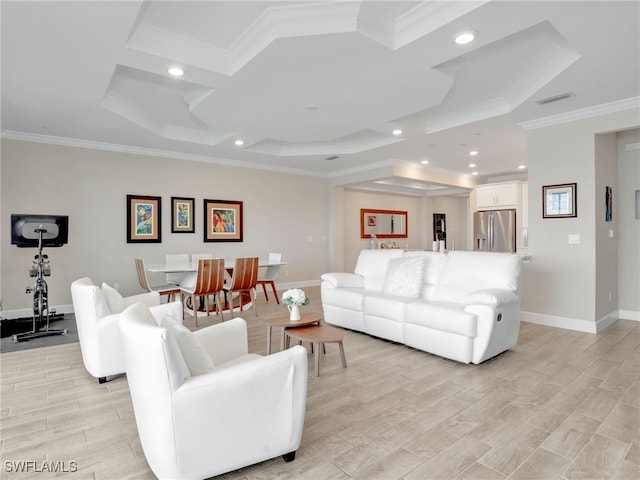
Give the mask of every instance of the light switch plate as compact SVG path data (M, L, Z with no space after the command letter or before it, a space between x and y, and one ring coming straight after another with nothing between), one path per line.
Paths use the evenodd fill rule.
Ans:
M580 234L569 234L568 237L568 244L580 244L581 242L580 238Z

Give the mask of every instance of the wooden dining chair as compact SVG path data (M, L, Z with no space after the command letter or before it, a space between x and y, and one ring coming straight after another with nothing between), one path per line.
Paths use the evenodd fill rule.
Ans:
M257 318L256 297L256 290L258 270L259 261L258 257L246 257L242 258L236 258L234 262L234 267L230 284L225 288L229 295L229 301L232 319L233 317L233 296L234 292L238 292L239 310L242 311L242 303L243 297L246 293L252 301L252 307Z
M269 301L266 285L270 285L277 303L280 304L275 285L275 281L279 275L280 267L279 263L281 262L282 254L280 253L269 253L268 259L270 263L276 263L276 265L271 265L267 266L265 271L262 276L259 277L257 283L262 286L266 301Z
M136 258L135 262L138 279L140 285L145 291L149 292L156 291L162 296L167 296L167 302L170 302L174 300L176 295L180 293L180 289L175 285L166 284L168 285L150 286L148 279L145 264L143 259Z
M181 300L184 304L184 296L190 296L196 328L198 327L198 306L195 299L204 295L205 303L205 310L208 317L210 313L209 298L211 294L214 298L217 311L221 320L224 321L223 310L220 295L224 290L224 278L225 274L224 265L224 259L199 259L195 285L191 288L187 287L180 287ZM183 319L184 317L184 307L183 309Z

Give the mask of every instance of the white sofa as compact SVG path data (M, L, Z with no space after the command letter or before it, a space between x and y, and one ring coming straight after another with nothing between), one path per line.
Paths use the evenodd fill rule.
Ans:
M362 250L353 273L327 273L322 275L321 291L325 322L404 344L431 353L461 362L478 364L516 345L518 337L521 317L519 287L521 262L516 254L457 251L446 253L389 249L385 250Z
M158 323L166 313L176 313L181 316L181 303L177 301L160 305L160 294L156 292L148 292L127 297L112 298L118 295L113 289L108 289L111 301L104 295L108 288L94 285L90 278L86 277L74 281L71 285L71 293L82 356L85 367L89 374L98 378L100 384L106 382L108 376L125 373L125 362L118 323L122 312L126 307L135 303L141 302L149 306Z
M160 479L202 479L218 475L282 455L285 461L293 460L302 438L306 406L308 369L306 348L298 346L266 356L248 353L247 328L245 320L237 318L207 327L185 335L164 319L159 327L146 305L136 303L125 310L120 321L128 382L138 431L144 454L153 473ZM201 355L211 364L205 369ZM198 372L193 372L194 364L199 364Z

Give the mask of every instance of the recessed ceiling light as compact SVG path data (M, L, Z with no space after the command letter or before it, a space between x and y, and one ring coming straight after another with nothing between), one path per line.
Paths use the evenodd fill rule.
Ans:
M472 168L476 167L476 164L475 163L471 163L468 165L471 169Z
M234 144L237 146L242 146L244 145L244 141L240 139L236 140L235 140Z
M477 173L479 172L476 171L472 172L472 176L473 174L475 176L479 174Z
M429 162L429 160L423 160L420 162L424 165L428 164Z
M402 130L400 129L394 129L392 132L393 135L398 136L402 134Z
M455 42L460 45L464 45L469 43L473 41L474 40L476 36L476 32L471 30L466 30L468 31L463 31L458 33L455 38Z
M478 155L478 151L474 150L473 150L469 152L469 155L474 156Z
M520 165L519 164L518 169L525 169L527 168L526 165Z
M310 105L306 105L305 108L306 109L309 111L314 111L318 110L318 105L312 104L308 104Z
M184 74L184 70L180 67L176 66L172 66L167 69L167 70L169 74L173 76L178 77L182 76Z

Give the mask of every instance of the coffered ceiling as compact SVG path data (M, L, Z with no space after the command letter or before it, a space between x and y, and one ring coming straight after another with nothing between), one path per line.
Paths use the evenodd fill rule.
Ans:
M3 137L109 149L338 178L363 177L353 184L361 188L421 195L505 175L526 174L526 127L553 117L627 108L640 96L640 2L592 1L357 1L235 1L15 2L2 0L2 127ZM477 39L463 46L453 42L457 32L473 30ZM184 69L182 77L172 77L166 70L173 65ZM540 101L558 96L566 97L546 103Z

